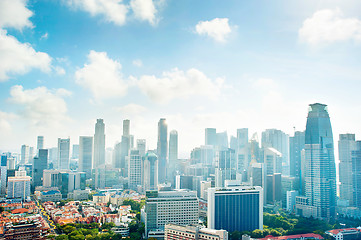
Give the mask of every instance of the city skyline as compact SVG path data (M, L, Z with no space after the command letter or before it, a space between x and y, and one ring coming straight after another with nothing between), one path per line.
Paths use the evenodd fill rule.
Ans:
M308 104L318 102L328 104L336 143L339 133L356 133L356 140L361 134L361 128L357 125L361 120L360 107L355 100L361 74L358 68L361 14L357 10L361 4L354 1L300 1L267 3L228 1L219 5L216 0L205 4L198 1L149 1L145 4L138 0L115 2L115 9L123 14L114 15L104 5L107 1L97 1L98 8L93 9L82 1L1 1L0 14L1 43L0 60L3 64L0 68L0 132L7 137L0 139L1 150L19 151L22 144L36 147L36 136L44 136L46 147L56 146L58 138L70 138L72 143L78 143L79 136L93 135L95 119L102 118L106 125L106 147L114 147L115 141L121 141L123 119L130 119L132 123L132 134L137 139L147 139L148 149L157 148L157 121L166 117L169 131L178 130L179 156L185 159L193 148L204 144L204 128L215 128L219 131L235 136L237 128L249 128L250 136L257 131L259 138L263 130L271 128L279 129L292 136L294 126L299 131L304 131ZM341 24L343 31L337 31L337 23Z

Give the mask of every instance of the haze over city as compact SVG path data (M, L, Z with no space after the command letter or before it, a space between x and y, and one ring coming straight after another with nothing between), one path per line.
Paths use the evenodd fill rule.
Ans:
M21 144L35 145L37 135L44 135L46 147L56 146L58 137L70 137L72 143L78 143L78 136L93 134L96 118L105 119L106 147L112 147L122 137L122 119L131 119L131 132L136 138L147 139L147 147L155 150L157 139L157 123L160 118L166 118L169 130L176 129L179 135L179 153L181 158L187 158L194 147L204 144L204 129L211 126L235 136L237 128L248 127L250 134L257 131L259 135L266 128L278 128L291 135L294 127L302 132L305 128L308 104L316 102L327 103L336 140L339 133L352 132L360 136L361 108L355 99L359 94L361 72L359 67L361 20L358 1L230 1L144 1L98 1L93 5L86 1L16 1L0 1L0 66L0 131L4 137L0 139L1 150L19 150Z

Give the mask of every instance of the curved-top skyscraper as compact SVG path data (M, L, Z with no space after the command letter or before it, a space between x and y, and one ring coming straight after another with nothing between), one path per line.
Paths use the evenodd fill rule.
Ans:
M334 150L333 137L330 119L327 109L327 105L318 103L310 104L310 107L307 119L305 138L305 194L307 198L307 207L302 215L311 216L318 218L327 219L334 218L336 214L336 172L334 154Z

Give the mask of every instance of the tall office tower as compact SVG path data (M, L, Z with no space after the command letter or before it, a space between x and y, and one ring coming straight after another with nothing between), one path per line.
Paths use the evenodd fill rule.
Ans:
M47 169L48 167L48 149L39 149L38 156L37 155L34 159L33 172L33 184L34 188L37 186L42 186L43 184L42 180L43 176L43 171Z
M30 185L31 177L29 176L17 176L13 177L9 177L8 179L7 194L7 198L20 198L23 200L29 200L30 198Z
M163 183L166 182L167 172L167 158L168 142L168 138L167 133L168 135L166 119L163 118L159 120L158 125L158 140L157 145L158 165L158 179L159 183Z
M318 218L327 219L334 218L336 214L335 208L336 204L336 175L333 140L332 130L329 115L327 109L327 105L317 103L313 104L310 104L310 107L307 119L305 138L305 192L308 202L308 211L302 215L311 216Z
M38 136L37 139L37 150L42 149L44 149L44 136Z
M267 183L266 184L265 192L266 198L266 203L271 204L275 204L282 201L282 178L281 173L275 173L273 174L267 175L266 180Z
M218 230L223 229L229 232L238 231L252 231L256 229L263 230L263 191L262 187L236 186L235 187L219 188L208 188L208 209L207 218L208 228Z
M267 170L264 172L268 175L276 173L282 173L282 154L274 148L268 147L264 149L264 157L265 169Z
M79 171L81 172L85 172L86 174L86 179L92 178L91 177L92 166L93 158L93 137L89 136L80 136L79 139Z
M114 168L121 168L121 142L117 142L114 146L113 153L113 164Z
M236 166L235 151L232 149L228 149L226 150L221 150L217 151L216 156L216 167L215 171L216 179L216 187L224 187L225 181L226 180L236 180Z
M259 144L258 136L257 133L254 133L252 136L252 137L249 142L249 154L250 158L249 161L252 162L263 162L263 158L261 156L261 150Z
M176 130L172 130L170 133L169 138L169 154L168 161L169 161L167 173L168 174L167 179L172 183L170 184L174 184L174 178L177 167L178 157L178 134Z
M194 240L228 240L228 232L224 230L217 230L204 228L197 226L185 226L177 224L173 224L171 223L165 225L165 230L164 234L165 236L164 240L177 240L181 239Z
M241 173L245 171L246 170L248 170L250 162L249 155L248 133L248 128L243 128L241 129L237 129L237 148L235 149L236 153L237 165L237 171Z
M356 141L356 151L353 151L352 154L352 158L353 178L353 187L354 191L353 198L353 205L358 208L361 209L361 141Z
M103 119L97 119L97 122L95 126L94 143L94 149L93 164L93 168L97 168L100 166L105 164L105 125L103 121Z
M70 150L70 138L66 139L64 139L58 138L58 150L57 165L54 167L57 169L64 170L69 169Z
M184 225L197 224L199 217L199 201L197 195L195 191L180 190L178 191L150 191L146 193L145 215L145 232L148 237L149 230L150 231L164 230L165 224L170 223L180 224Z
M219 149L227 149L229 146L228 142L228 138L227 131L223 131L225 132L216 133L217 143L218 150Z
M126 119L124 120L123 121L123 136L130 136L130 120Z
M354 182L353 182L355 174L354 172L353 161L354 154L357 149L357 144L355 140L355 134L340 134L338 143L339 155L339 161L340 159L339 168L340 192L340 198L343 200L348 200L350 205L350 206L354 206L353 198L354 194Z
M237 149L237 138L234 136L230 136L230 144L229 148L230 148L236 151Z
M57 147L52 147L54 148L49 148L48 155L48 159L49 169L53 169L57 164L58 151Z
M289 136L280 130L274 129L268 129L263 132L262 133L262 148L272 147L278 151L282 154L282 163L287 164L285 165L289 166Z
M212 146L208 145L204 145L200 147L200 163L205 166L210 166L214 165L214 148Z
M6 193L7 181L7 166L0 166L0 196L3 197L4 197Z
M137 139L137 145L136 149L139 150L139 155L140 153L141 157L145 156L146 150L146 140L144 139Z
M153 152L152 151L148 151L145 156L143 162L143 180L142 184L144 190L156 190L158 185L158 159L157 155Z
M29 157L26 163L29 164L33 164L33 157L35 156L34 151L34 147L30 147L29 150Z
M23 164L27 163L27 162L29 158L29 150L30 150L29 146L25 145L22 145L21 148L21 153L20 160L19 164Z
M214 128L206 128L205 131L205 145L210 145L214 147L217 145L217 140L216 129Z
M73 144L72 149L72 159L79 159L79 144Z
M142 162L139 150L130 150L130 155L128 159L129 159L128 166L128 188L133 190L137 191L139 185L140 187L142 183Z
M295 131L294 136L289 138L290 154L290 176L299 177L301 182L301 153L305 146L305 132Z
M259 186L265 188L265 179L266 177L264 165L263 163L252 163L250 167L250 181L252 186Z

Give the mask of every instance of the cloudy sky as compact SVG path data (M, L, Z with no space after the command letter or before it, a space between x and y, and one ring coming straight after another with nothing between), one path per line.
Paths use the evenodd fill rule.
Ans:
M19 151L21 144L36 145L36 135L44 135L46 148L55 146L58 137L71 137L71 143L78 143L79 135L93 135L96 118L103 118L106 125L106 146L111 147L121 138L123 118L131 119L131 132L137 138L146 138L149 150L156 147L158 118L166 117L170 131L175 128L179 132L180 157L186 157L191 149L204 143L204 127L215 127L220 131L227 130L229 135L234 135L237 128L249 127L250 134L269 128L278 128L292 135L293 129L304 130L309 103L320 102L328 105L335 137L340 133L351 132L361 136L361 37L361 2L348 0L251 1L227 0L122 0L0 0L0 149Z

